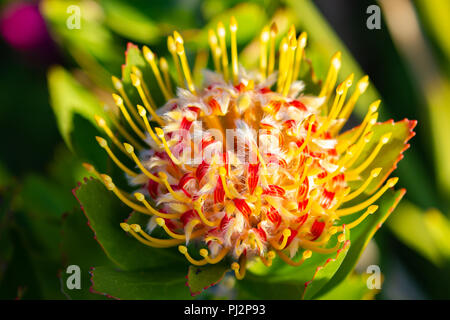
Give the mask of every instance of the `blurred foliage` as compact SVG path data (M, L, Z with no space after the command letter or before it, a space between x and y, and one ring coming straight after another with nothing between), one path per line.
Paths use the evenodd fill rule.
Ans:
M331 55L340 49L343 57L340 81L353 71L357 80L367 73L371 78L371 84L356 106L357 117L362 117L369 103L382 98L382 119L405 117L418 119L417 135L397 171L401 186L409 191L375 238L380 249L380 258L371 262L381 265L385 283L396 283L396 263L400 264L412 287L425 298L449 298L450 274L450 126L450 80L449 3L444 0L417 0L412 4L426 61L422 61L423 55L408 56L409 41L402 43L401 30L393 29L391 11L383 13L382 30L368 30L365 26L366 8L375 1L345 1L337 8L328 1L288 0L189 0L144 1L132 0L41 0L39 9L59 50L54 66L42 62L31 52L16 51L2 41L0 47L7 57L0 61L4 76L0 79L4 94L0 98L0 132L4 138L0 162L0 298L102 299L107 297L90 292L90 270L93 280L93 291L123 298L189 298L189 291L184 285L188 265L177 252L154 250L163 259L149 259L149 249L126 236L117 224L130 214L95 180L83 181L89 174L80 163L88 160L105 172L110 172L115 182L124 181L92 138L99 132L92 115L102 113L103 105L111 105L111 75L127 77L127 68L121 69L128 40L140 46L147 45L161 56L168 56L166 38L173 30L179 30L185 39L191 66L196 59L194 52L207 48L207 32L221 19L227 24L231 15L236 16L239 25L238 42L241 61L247 66L257 63L258 41L253 41L265 25L275 20L281 32L285 32L293 22L299 31L307 31L309 39L306 54L318 79L324 79ZM355 242L337 263L323 269L306 298L333 299L372 299L377 292L366 288L366 275L352 271L373 233L390 213L390 209L403 191L380 199L381 211L352 232ZM299 298L300 288L315 272L312 267L305 272L292 273L278 269L275 260L269 284L254 264L246 280L236 283L239 298L271 298L278 292L280 297ZM73 263L82 268L82 290L65 290L66 267ZM81 29L69 30L66 25L67 7L74 4L81 7ZM422 62L438 70L429 83L420 68ZM172 259L176 268L153 272L157 262ZM224 269L206 270L211 284L223 278ZM191 275L194 290L209 286ZM70 191L82 181L75 193L84 206L84 214ZM394 298L392 291L382 289L378 298ZM215 286L197 298L214 297ZM349 12L345 23L335 19L345 11ZM140 57L130 55L134 65ZM129 287L119 287L116 283L127 283ZM10 1L1 1L2 7L9 5ZM177 277L179 282L165 281ZM380 0L383 10L389 10ZM109 240L121 237L119 242Z

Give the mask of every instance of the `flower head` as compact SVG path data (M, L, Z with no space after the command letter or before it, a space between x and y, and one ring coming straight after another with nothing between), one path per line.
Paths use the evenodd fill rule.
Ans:
M205 70L203 86L195 86L184 47L183 38L176 32L168 38L168 49L172 56L177 79L175 92L167 60L157 56L144 45L142 53L166 102L161 108L157 106L142 71L136 66L132 66L130 77L134 92L140 102L135 105L121 80L113 76L113 83L117 93L113 94L114 101L131 132L127 132L115 117L111 119L120 135L128 142L122 143L103 118L97 117L97 122L116 147L114 152L105 138L97 137L98 143L127 175L131 184L140 188L132 195L117 188L109 176L97 173L92 166L86 166L98 175L106 186L133 210L149 216L149 224L145 227L135 224L121 223L122 228L144 244L158 248L178 246L180 252L194 265L214 264L226 259L239 279L244 276L247 260L259 259L269 267L276 255L289 264L299 266L313 254L333 253L345 244L344 228L353 228L379 208L373 204L388 189L397 183L397 178L379 180L370 196L358 201L383 168L373 167L373 162L391 137L391 131L376 138L375 147L368 153L363 149L375 137L372 129L377 120L380 101L372 103L361 125L344 135L339 135L358 99L368 86L367 75L355 83L353 73L336 86L341 60L339 51L332 58L327 76L317 96L303 93L304 83L298 79L305 54L307 35L302 32L298 37L293 26L282 40L279 49L275 47L276 25L264 28L260 37L259 69L248 71L239 65L236 38L238 23L232 18L228 30L220 22L217 29L209 31L209 43L215 71ZM370 173L365 181L352 188L352 181L361 180L361 173L369 168ZM124 153L136 167L128 166L117 157L117 152ZM340 218L356 213L360 215L344 226ZM193 241L203 246L198 253L187 247ZM153 231L160 226L168 237L157 237ZM226 37L229 32L232 52L227 51ZM292 258L300 252L300 260Z

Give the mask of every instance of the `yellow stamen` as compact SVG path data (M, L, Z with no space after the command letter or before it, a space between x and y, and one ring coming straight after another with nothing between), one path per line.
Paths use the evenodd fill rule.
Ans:
M144 207L137 204L127 198L115 185L110 177L104 174L100 175L104 184L108 190L113 191L113 192L121 201L132 209L141 213L148 214L148 210Z
M236 84L238 83L238 63L237 42L236 36L237 26L238 28L237 22L234 16L232 16L230 22L231 42L231 51L232 65L233 79L233 83Z
M183 88L185 87L184 80L179 60L177 54L176 45L173 37L169 35L167 45L168 43L168 49L172 56L174 63L176 67L178 79L178 86Z
M335 212L337 216L344 216L352 214L362 210L370 205L380 198L387 190L388 189L393 187L398 182L398 178L394 176L394 178L389 179L383 187L376 193L371 197L365 201L354 206L342 209L336 210L336 212Z
M370 165L374 160L380 151L383 146L389 142L391 135L392 137L392 132L391 132L384 134L380 139L377 145L371 153L369 157L367 157L365 161L362 163L356 168L348 172L349 178L349 179L353 179L350 177L356 177Z
M378 210L378 206L376 205L372 205L368 207L364 214L362 214L359 218L352 222L346 225L347 228L351 229L355 227L365 220L365 219L368 215L372 214Z
M288 41L286 37L284 37L281 42L280 44L279 53L279 66L278 75L277 88L277 92L279 92L282 90L284 82L286 76L287 66L286 67L287 59L287 55L289 47Z
M350 160L345 163L345 167L350 168L359 158L363 151L365 146L369 143L373 136L373 130L362 136L357 143L348 148L347 153L350 153L352 156Z
M158 174L161 182L165 185L166 188L173 197L174 198L179 201L181 202L190 203L191 201L181 190L180 193L175 192L168 182L168 178L166 173L162 172L159 172ZM183 193L182 194L182 195L179 194Z
M297 41L295 37L295 32L294 35L291 39L289 43L289 50L287 54L287 73L286 78L282 92L283 95L286 96L290 93L289 92L291 86L293 74L294 62L295 57L295 53L297 46Z
M138 67L134 66L131 67L132 73L136 76L137 76L140 81L140 85L142 85L143 93L144 91L145 95L149 101L150 105L154 107L156 104L144 80L143 75L141 71Z
M126 223L120 223L121 228L126 232L129 233L136 239L143 244L149 246L149 247L160 248L166 248L174 245L172 244L165 244L165 245L152 242L143 238L131 228L131 226Z
M301 146L297 149L296 154L299 155L303 152L304 149L307 145L308 144L311 137L311 135L312 127L315 121L315 114L313 114L307 118L308 124L309 124L308 127L307 134Z
M183 242L183 240L173 239L160 239L152 237L142 230L141 226L137 224L131 224L130 227L132 230L138 234L142 235L144 238L153 243L164 246L171 246L178 245Z
M275 22L271 24L270 31L270 43L269 54L268 71L268 75L272 74L275 66L275 39L278 32L278 29L276 24Z
M191 264L198 266L202 266L207 264L208 263L206 259L198 260L193 259L189 254L186 246L181 246L181 244L178 248L180 253L182 253Z
M362 133L362 136L370 130L372 126L376 123L378 116L377 110L380 104L381 100L377 100L372 103L369 107L368 111L360 126L356 129L353 135L347 140L345 140L337 144L336 148L339 153L355 142L360 136Z
M262 31L260 38L260 72L262 76L263 80L264 79L266 78L267 66L267 46L270 36L270 32L269 27L266 26Z
M227 50L226 43L225 35L226 37L226 31L224 26L222 22L218 23L217 31L219 39L220 47L221 51L222 65L224 77L225 81L228 81L229 77L228 62Z
M117 120L111 113L107 113L109 114L109 118L111 121L113 125L117 130L126 140L131 142L132 144L136 146L136 148L140 150L144 149L143 145L140 143L130 135L127 131Z
M150 179L156 182L161 183L160 179L148 171L143 165L139 159L135 154L133 146L127 143L124 143L124 146L127 153L131 155L132 158L135 162L144 175L145 175Z
M132 73L130 76L132 80L132 84L134 85L138 92L140 97L149 113L152 115L153 119L161 125L164 125L164 121L156 114L154 104L153 106L149 100L148 100L146 95L143 89L141 80L136 76Z
M336 90L336 94L333 105L326 120L316 133L316 136L319 136L323 132L327 130L331 124L333 120L335 120L339 113L341 109L346 98L347 93L349 88L352 84L353 79L354 75L352 74L338 86Z
M139 117L137 113L135 108L129 99L123 87L123 86L122 82L117 78L118 77L112 76L112 81L115 88L119 93L121 97L124 100L127 107L130 111L135 119L137 121L142 125L144 124L140 121L142 121Z
M302 32L298 38L297 43L297 49L295 59L294 71L292 81L296 81L298 78L300 71L301 64L304 52L304 48L306 47L307 41L307 34L306 32Z
M170 100L171 96L165 84L164 83L157 65L154 53L146 46L143 46L143 53L146 60L150 65L158 84L166 100Z
M107 125L105 120L101 117L97 115L94 115L95 120L98 126L102 128L108 136L118 148L126 154L128 155L128 154L122 144L113 133L109 127Z
M341 64L341 51L340 53L339 51L335 53L331 59L329 70L325 81L319 94L319 98L324 96L328 97L330 93L336 82L337 78L338 71L340 70Z
M306 177L307 177L308 171L312 164L313 164L314 160L314 159L310 157L305 160L305 162L304 169L302 175L297 183L302 184Z
M229 249L227 248L223 248L216 256L215 258L210 258L209 255L208 250L204 249L201 249L200 251L200 255L210 264L216 264L220 262L226 255L229 251Z
M134 172L124 165L115 155L110 149L106 140L96 135L96 139L100 146L101 147L106 150L106 151L115 164L121 169L129 175L135 178L138 174Z
M160 60L160 67L162 71L164 80L164 83L170 96L173 96L173 93L172 84L169 72L169 68L167 60L163 57L161 57Z
M265 266L270 267L272 264L273 259L276 257L276 253L272 250L267 253L267 257L261 256L260 257L261 261L263 262Z
M370 184L374 178L378 177L379 173L381 172L382 168L377 168L372 170L370 175L366 181L356 190L343 198L343 202L347 202L355 198L364 192Z
M284 261L290 265L293 266L297 267L302 265L304 262L306 260L311 257L312 253L310 250L305 250L302 255L302 257L299 261L295 262L292 260L281 251L277 251L278 256Z
M148 202L145 198L145 196L141 193L136 192L134 195L138 201L139 201L144 204L144 205L148 210L150 215L151 214L162 218L171 219L177 219L182 215L178 213L176 214L169 214L160 212L153 208Z
M196 211L202 222L208 226L213 227L219 226L221 219L217 219L217 220L212 222L207 219L204 215L202 211L202 206L203 198L205 197L199 197L194 203L194 208Z
M184 240L186 240L186 236L185 235L177 234L173 232L166 226L165 221L163 218L156 218L156 223L163 228L168 235L175 239ZM189 222L196 225L200 223L200 222L198 219L194 219Z
M226 170L224 167L220 167L222 168L219 168L219 173L226 197L232 200L233 199L235 198L230 191L227 184L226 177Z
M176 158L175 157L171 151L165 138L165 136L164 131L160 128L155 128L155 131L157 135L161 141L165 150L167 154L176 165L181 165L181 162Z
M343 119L345 121L343 121L334 128L334 133L338 132L344 125L347 121L355 106L357 101L361 95L365 92L369 84L369 79L367 75L366 75L357 82L356 88L352 95L345 105L338 117L339 119Z
M339 249L341 241L342 240L346 239L340 236L344 235L342 234L338 236L338 241L336 245L334 247L330 248L324 248L313 246L315 245L308 244L304 241L301 240L300 242L300 246L311 251L323 254L329 254L335 252Z
M284 249L287 243L287 241L291 234L291 230L289 229L284 229L282 233L282 241L280 245L278 242L279 241L274 241L273 239L269 240L270 243L274 249L280 251Z
M118 106L127 122L128 122L130 126L137 135L143 140L146 138L144 133L139 129L131 118L128 112L123 103L123 101L121 97L113 93L113 97L117 106Z
M212 56L213 56L213 60L216 72L220 73L221 71L221 66L220 61L221 51L219 47L218 46L218 41L215 32L211 29L209 30L208 39Z
M255 207L255 211L252 213L256 216L259 216L261 211L261 196L263 192L263 191L262 187L258 186L255 189L256 203Z
M138 110L141 117L142 117L146 127L147 131L151 137L159 147L160 145L161 147L162 143L158 138L151 127L148 120L146 115L146 111L141 105L137 105Z
M231 266L231 268L235 273L235 275L236 279L241 280L245 277L246 271L246 260L247 259L243 258L240 264L236 262L233 262Z
M183 44L176 42L177 50L177 54L178 54L180 58L181 64L188 87L190 91L194 94L196 94L196 90L192 79L191 73L187 59L184 48Z

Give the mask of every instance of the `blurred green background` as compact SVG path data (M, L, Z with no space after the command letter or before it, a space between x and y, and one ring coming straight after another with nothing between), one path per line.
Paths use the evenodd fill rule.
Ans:
M293 23L301 30L308 31L307 57L311 59L318 78L324 79L330 56L337 50L343 51L343 76L354 71L357 78L367 73L371 80L370 88L357 106L355 120L363 115L369 103L382 97L382 120L418 119L417 133L396 172L400 179L399 186L407 189L406 196L368 247L355 271L363 274L369 264L379 264L385 281L377 299L450 299L450 121L450 3L446 0L389 1L343 0L254 0L248 1L226 0L184 0L147 1L129 0L70 1L58 0L28 1L9 1L1 0L0 71L0 133L2 144L0 156L0 299L48 299L103 298L97 295L87 293L83 295L65 291L60 274L71 263L79 264L85 273L83 285L89 286L88 268L107 259L94 241L71 190L88 174L81 165L83 160L95 158L100 169L107 165L92 136L97 130L88 117L104 103L110 103L111 75L120 75L127 42L148 45L161 55L167 55L166 37L174 30L182 31L189 52L207 49L207 30L221 19L227 22L232 14L240 21L238 42L243 64L255 63L251 42L273 18L284 32ZM366 25L368 7L375 4L381 8L381 29L369 30ZM71 4L81 7L81 29L69 29L66 23L69 16L67 9ZM63 121L63 117L70 117L72 125L84 128L83 135L74 137ZM63 97L73 102L64 104Z

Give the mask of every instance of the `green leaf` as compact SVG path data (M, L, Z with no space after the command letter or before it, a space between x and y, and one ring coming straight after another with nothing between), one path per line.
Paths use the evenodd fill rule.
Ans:
M313 298L316 293L331 280L340 267L348 252L350 244L352 243L348 242L344 244L344 246L337 254L335 258L329 258L323 266L317 268L312 278L309 282L305 283L305 290L303 294L303 299L309 299Z
M371 163L360 175L361 179L350 183L351 188L354 190L364 183L370 176L371 171L376 168L382 168L380 173L370 184L364 192L366 194L370 194L376 191L396 167L398 162L403 158L403 152L410 146L407 143L415 134L413 130L417 122L405 119L399 122L389 121L382 123L377 123L372 127L373 135L371 139L365 146L361 154L353 165L355 169L368 158L379 142L382 136L387 133L392 132L389 142L383 146L381 150ZM338 136L338 142L348 138L358 129L354 128Z
M185 283L185 278L186 274L179 270L172 270L169 268L157 268L144 271L120 271L110 267L95 267L91 272L92 276L91 280L92 284L91 290L97 293L103 294L113 298L130 300L134 299L143 300L168 300L187 299L191 298L189 291Z
M442 266L445 262L450 260L450 251L449 247L450 241L449 237L450 223L441 213L433 209L425 213L411 202L403 201L398 207L395 214L389 219L388 226L399 239L406 245L416 251L421 255L434 263L438 267Z
M119 71L121 59L121 51L117 44L118 42L109 29L106 28L104 21L104 12L97 2L91 1L69 0L45 0L40 2L40 10L48 23L51 32L56 40L60 42L62 47L67 49L67 51L82 68L87 71L88 75L99 84L106 86L110 86L110 73L115 73ZM69 7L74 5L80 9L80 23L79 28L69 28L68 24L75 21L76 10L68 12Z
M62 214L72 209L77 204L71 193L71 189L69 188L64 189L59 185L41 176L32 174L26 177L23 182L23 186L20 195L23 207L23 209L41 219L55 219L59 222Z
M128 39L135 41L146 43L153 43L161 37L161 32L155 23L148 17L141 12L136 8L123 1L117 1L110 0L101 2L105 12L106 19L105 23L116 33Z
M423 23L442 51L447 58L446 60L447 64L450 59L450 40L442 30L450 30L450 22L447 17L447 13L450 12L450 3L446 1L433 1L419 0L412 3L419 9L418 12L422 17L421 22Z
M227 271L230 269L228 264L223 263L216 264L209 264L205 266L190 266L188 273L188 280L187 284L189 288L192 295L196 295L200 293L210 287L215 285L222 280Z
M0 190L9 185L10 181L12 180L12 176L2 162L0 162Z
M56 183L61 187L66 187L69 192L72 198L74 197L70 192L73 187L77 182L82 180L85 176L89 175L89 172L84 168L80 159L63 144L61 144L56 148L55 153L51 162L48 167L48 175L50 179Z
M244 299L297 299L306 298L308 299L331 279L333 275L339 267L348 251L350 242L348 240L350 236L350 232L346 228L345 235L345 239L340 249L336 252L328 254L313 253L312 257L306 260L301 266L297 267L290 266L279 258L274 259L272 265L269 269L260 262L256 262L253 266L250 266L245 278L237 283L239 290L239 298ZM330 241L329 247L333 247L336 242L337 234Z
M0 252L0 265L2 266L0 269L0 283L2 282L3 276L13 255L14 249L14 245L11 238L10 233L6 226L2 225L0 225L0 246L2 249Z
M379 209L374 213L365 218L358 226L352 229L351 234L351 245L346 257L331 281L326 284L319 293L319 295L324 293L331 289L343 281L352 271L356 265L362 253L375 233L382 225L393 211L406 192L405 188L398 191L389 191L384 194L382 198L377 201L377 205L379 205ZM343 219L343 223L348 223L356 219L353 214Z
M96 239L100 244L107 255L116 265L125 270L139 270L159 267L164 268L168 266L175 266L186 273L187 267L187 263L183 256L174 249L151 248L142 244L132 237L128 235L121 229L120 225L129 215L130 209L124 208L123 204L110 192L106 189L100 181L95 179L87 180L73 191L79 201L93 231Z
M66 144L79 156L83 159L93 163L97 168L104 168L106 165L106 158L104 153L94 141L94 137L100 133L94 120L94 114L102 116L104 113L98 101L93 94L92 94L83 87L63 68L58 66L51 68L48 74L48 80L51 104L55 114L59 130Z
M368 275L357 275L355 274L350 276L344 281L334 288L317 298L319 300L368 300L373 299L374 295L378 293L378 290L374 289L369 289L367 282Z
M92 293L89 289L91 284L89 270L93 267L99 265L107 265L111 263L96 241L85 217L81 209L77 209L69 213L64 216L61 231L61 240L60 247L62 258L62 264L63 268L60 273L61 280L64 294L72 299L98 299L102 297ZM70 275L65 272L69 265L76 265L80 267L81 271L81 289L73 290L65 289L66 280Z

